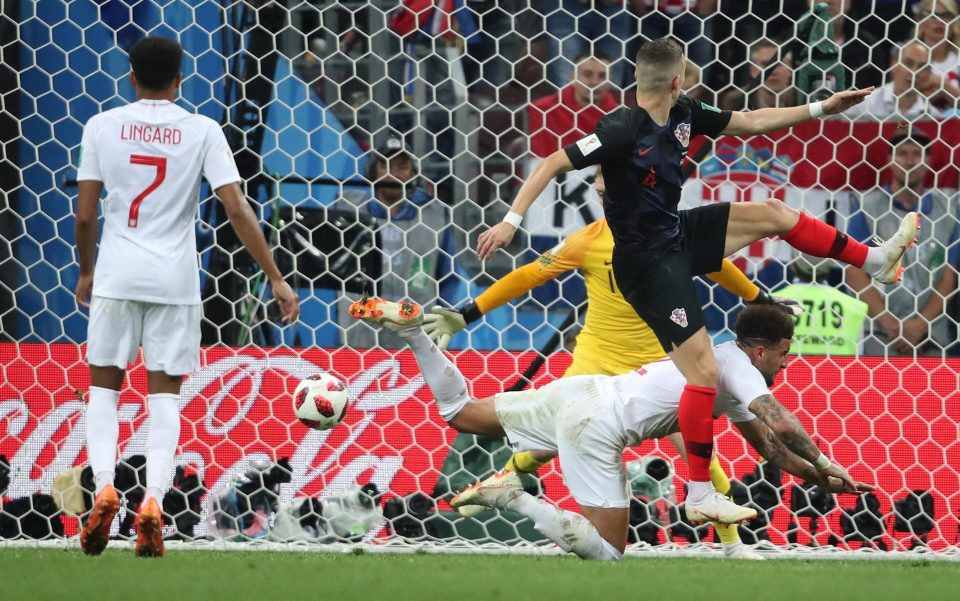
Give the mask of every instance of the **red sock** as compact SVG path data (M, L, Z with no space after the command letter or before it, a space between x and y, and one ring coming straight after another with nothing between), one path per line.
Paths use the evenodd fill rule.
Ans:
M861 243L836 230L833 226L813 218L801 212L799 221L789 232L780 238L800 251L818 257L827 257L839 260L859 268L862 267L867 257L868 247Z
M678 419L685 446L690 479L694 481L708 482L711 480L709 468L713 450L713 408L715 397L717 392L715 388L686 384L680 398Z

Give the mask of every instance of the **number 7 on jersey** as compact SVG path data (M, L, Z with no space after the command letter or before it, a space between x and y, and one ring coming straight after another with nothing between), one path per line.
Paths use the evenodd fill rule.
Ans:
M138 225L140 204L150 194L164 181L166 174L167 160L165 157L161 157L142 155L130 155L130 163L136 165L147 165L156 167L156 174L153 182L138 195L131 204L128 219L128 227L135 229Z

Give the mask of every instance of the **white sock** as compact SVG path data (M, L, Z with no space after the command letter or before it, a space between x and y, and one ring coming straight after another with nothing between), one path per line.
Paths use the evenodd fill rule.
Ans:
M421 328L409 328L400 331L399 334L412 350L427 385L435 397L440 415L447 421L453 419L471 399L465 378L452 361L445 356Z
M688 481L688 490L687 501L694 503L698 503L704 500L715 491L714 486L711 481L692 481Z
M583 559L610 560L616 561L622 559L622 554L606 540L602 538L594 525L583 515L564 510L524 492L507 503L505 507L533 520L535 529L541 533L565 551L572 552Z
M108 484L113 484L115 471L119 429L117 406L120 393L114 390L91 386L88 394L89 400L86 410L86 429L88 462L95 477L97 494Z
M878 273L882 268L886 266L886 256L880 247L868 247L868 252L862 268L866 273L873 275Z
M180 436L180 417L178 407L179 395L170 393L148 394L148 407L150 419L146 456L147 488L144 500L155 498L162 508L163 495L170 485L172 478L174 457Z

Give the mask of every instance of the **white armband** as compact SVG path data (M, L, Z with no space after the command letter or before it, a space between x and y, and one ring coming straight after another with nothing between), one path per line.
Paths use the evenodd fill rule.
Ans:
M808 106L810 113L811 118L820 118L824 116L822 101L818 101L809 104Z
M518 229L519 229L523 219L522 215L518 213L513 211L509 211L503 218L503 222L507 223Z
M821 453L814 463L814 465L818 471L825 471L831 468L832 464L829 458L825 454Z

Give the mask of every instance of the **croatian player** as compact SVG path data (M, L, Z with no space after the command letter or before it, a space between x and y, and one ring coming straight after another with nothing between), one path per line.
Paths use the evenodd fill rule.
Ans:
M562 378L538 389L503 393L480 400L471 397L464 377L422 329L423 310L413 302L395 303L371 297L352 304L351 316L395 331L406 340L437 403L440 415L457 431L488 436L506 436L515 449L558 453L565 483L580 506L582 515L566 511L523 491L518 474L507 470L467 489L452 499L451 506L478 505L515 511L531 519L536 529L563 549L586 559L619 560L627 543L630 493L622 460L624 448L679 431L679 403L686 381L671 359L658 362L620 376L585 375ZM779 307L755 304L742 310L735 324L736 340L713 347L718 367L717 391L711 411L716 415L726 414L747 440L770 463L832 492L861 493L873 487L853 480L846 471L822 454L798 420L775 399L768 388L785 365L794 329L792 318ZM756 511L751 511L739 520L755 517Z
M618 288L636 312L650 327L687 381L680 400L679 419L690 475L687 515L691 522L701 516L714 516L719 522L734 521L741 509L716 491L710 480L709 464L713 453L713 408L718 367L713 355L701 305L692 281L693 276L718 270L721 259L762 238L776 235L798 250L817 257L829 257L859 267L884 284L901 279L903 253L915 242L920 216L914 212L907 213L893 236L878 247L869 247L774 198L757 202L715 203L689 210L677 210L681 194L681 166L692 138L702 134L749 136L784 129L813 118L840 113L862 102L874 89L844 91L808 105L741 112L723 111L681 94L685 65L682 46L665 37L643 44L636 57L637 108L622 108L603 117L592 134L550 155L536 167L521 187L505 220L479 235L477 253L484 260L512 240L525 212L556 175L600 163L606 178L604 212L614 238L613 273Z
M530 263L506 275L461 310L434 307L432 313L424 315L424 329L443 351L451 336L499 306L573 269L581 269L585 280L588 306L584 327L577 337L571 363L563 375L618 375L630 372L666 356L654 333L626 301L615 284L611 266L614 244L613 237L604 217L567 237L557 246ZM747 303L776 304L791 313L803 312L796 300L773 298L748 279L732 262L724 258L721 270L707 275L730 292L743 298ZM727 558L764 559L741 543L736 526L714 524ZM532 473L553 459L552 455L539 455L526 451L511 455L503 469L520 473ZM731 490L730 481L715 456L710 463L710 479L719 493L726 495ZM593 186L602 200L606 190L602 170L597 168ZM677 433L668 438L686 461L682 437ZM482 507L460 507L459 512L467 518L477 514Z
M241 241L266 273L286 323L299 316L299 299L285 282L272 257L256 217L238 185L241 180L223 132L214 120L188 112L174 103L181 81L182 48L175 40L145 36L130 49L131 77L137 102L92 116L83 131L75 232L78 250L79 278L76 289L77 303L90 309L87 352L90 374L89 402L86 412L87 454L96 482L95 504L79 540L84 553L98 556L104 549L121 500L113 486L118 440L117 404L126 369L142 346L148 377L147 402L150 422L146 458L146 493L137 518L136 556L162 557L162 499L171 482L174 456L180 435L179 395L183 376L199 368L201 305L195 229L201 174L216 193ZM94 270L98 231L98 205L104 188L104 230Z

